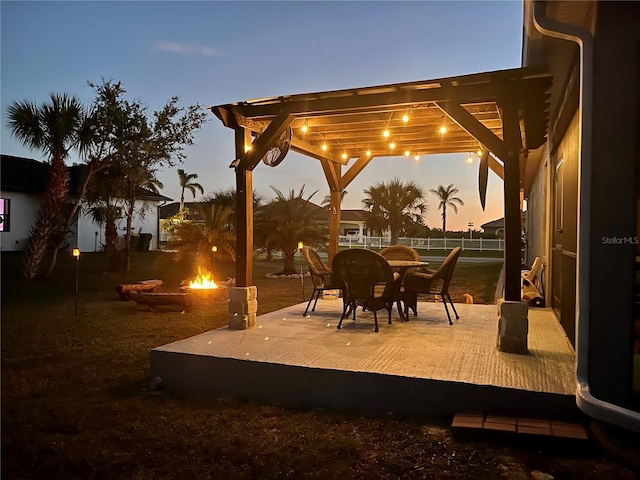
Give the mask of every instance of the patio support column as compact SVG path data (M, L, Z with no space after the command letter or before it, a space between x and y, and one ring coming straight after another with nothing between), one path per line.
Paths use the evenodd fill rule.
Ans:
M521 263L521 223L520 200L520 178L519 153L521 142L518 114L516 109L510 106L503 109L503 135L508 158L504 159L504 190L505 246L504 261L505 268L504 291L504 299L508 301L521 301L520 277Z
M331 196L330 214L329 225L329 234L328 265L331 265L333 258L338 251L339 243L341 208L341 192L336 190L331 190L330 194Z
M252 171L248 169L245 163L241 161L235 168L236 184L236 230L237 234L236 243L236 287L248 287L253 283L252 274L253 261L252 257L253 249L253 224ZM251 140L250 131L240 127L235 130L235 142L236 158L241 159L245 156L245 145L249 145Z

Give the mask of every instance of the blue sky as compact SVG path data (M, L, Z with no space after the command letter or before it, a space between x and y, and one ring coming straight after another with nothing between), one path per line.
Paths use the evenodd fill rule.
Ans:
M1 153L41 159L41 152L29 151L11 138L5 113L12 102L27 99L41 104L53 92L67 92L88 103L94 98L87 82L99 83L102 78L122 81L131 99L140 99L152 110L161 108L171 96L178 95L183 104L215 105L263 97L430 79L520 66L522 37L522 3L518 1L372 2L0 2L1 38L0 100L2 112ZM360 208L364 189L394 177L418 182L426 190L451 183L456 184L465 203L457 215L448 215L448 228L465 229L470 220L477 226L502 216L502 182L493 173L490 177L486 212L481 211L477 188L477 164L467 166L464 155L423 156L418 165L404 158L376 159L349 185L343 208ZM181 167L198 176L207 193L234 186L233 170L227 167L234 158L233 133L209 113L209 120L196 136L196 145L187 150L188 158ZM328 190L319 162L291 152L276 169L260 164L254 172L254 188L268 198L272 197L271 185L284 191L304 185L306 193L319 192L311 199L319 204ZM178 167L164 169L159 176L165 187L161 192L179 201ZM435 197L427 195L430 210L425 219L430 226L442 226Z

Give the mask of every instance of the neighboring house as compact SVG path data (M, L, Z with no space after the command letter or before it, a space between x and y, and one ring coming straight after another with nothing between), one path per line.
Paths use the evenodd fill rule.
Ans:
M341 210L340 235L350 235L362 237L365 235L364 220L365 210ZM177 214L179 210L179 202L174 202L159 207L160 230L160 242L169 241L171 237L170 228L168 219ZM185 202L185 208L190 209L189 219L195 222L203 222L197 206L198 202ZM318 210L322 210L326 212L327 222L329 217L329 210L309 201L309 205Z
M523 65L527 66L546 65L554 78L549 101L551 114L547 142L539 149L529 152L522 180L527 207L528 259L540 257L547 266L544 279L547 305L551 307L576 350L577 374L577 404L587 414L640 432L640 307L639 299L640 251L640 56L639 2L573 1L535 2L526 0L524 6Z
M360 238L366 235L365 222L365 218L366 212L363 210L345 210L341 210L340 223L340 235L354 235Z
M22 251L26 247L30 229L39 211L46 186L48 170L48 164L31 159L1 154L0 203L0 250L5 251ZM157 249L158 231L158 204L172 199L148 190L141 189L136 204L132 227L134 233L152 233L151 249ZM81 251L90 252L99 251L104 241L104 225L94 223L90 216L81 212L76 223L71 226L68 241L68 247L72 248L77 246ZM70 166L71 184L71 192L75 191L84 166ZM124 241L124 231L126 227L126 219L123 215L116 225L121 235L121 248ZM142 216L140 212L145 205L149 207Z
M490 237L492 236L498 238L504 238L504 217L499 219L491 221L481 225L481 229L482 228L486 237Z

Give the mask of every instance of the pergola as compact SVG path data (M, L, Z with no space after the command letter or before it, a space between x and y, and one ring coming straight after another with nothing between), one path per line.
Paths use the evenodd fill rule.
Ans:
M486 191L486 181L489 168L504 180L505 242L505 300L520 301L521 192L522 178L529 152L543 145L547 132L549 90L553 78L538 68L520 68L450 78L266 98L208 107L228 127L234 129L236 158L231 164L236 173L237 215L237 253L236 286L243 287L252 285L253 222L252 199L252 171L261 160L273 159L285 142L292 150L319 160L331 192L331 207L329 237L329 260L338 250L341 193L375 157L421 156L440 153L481 152L479 182L481 199Z

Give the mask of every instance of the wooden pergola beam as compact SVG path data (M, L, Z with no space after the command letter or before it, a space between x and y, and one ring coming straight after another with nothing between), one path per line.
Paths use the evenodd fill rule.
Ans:
M492 152L502 161L509 156L501 139L494 134L493 132L480 122L463 107L458 103L451 101L445 102L437 102L438 107L451 119Z
M366 156L360 156L356 161L347 171L341 179L340 184L341 190L344 190L356 177L371 161L373 158L373 156L368 157Z
M331 98L323 98L294 100L283 103L254 104L248 103L239 104L235 106L243 116L250 117L272 116L278 113L284 113L299 116L327 115L333 113L347 114L352 113L361 113L370 109L374 113L386 108L410 106L418 103L452 101L468 103L488 101L496 96L497 89L491 82L475 84L463 85L452 87L441 87L412 90L398 90L387 93L374 93L358 95L357 93L346 93L342 96Z

